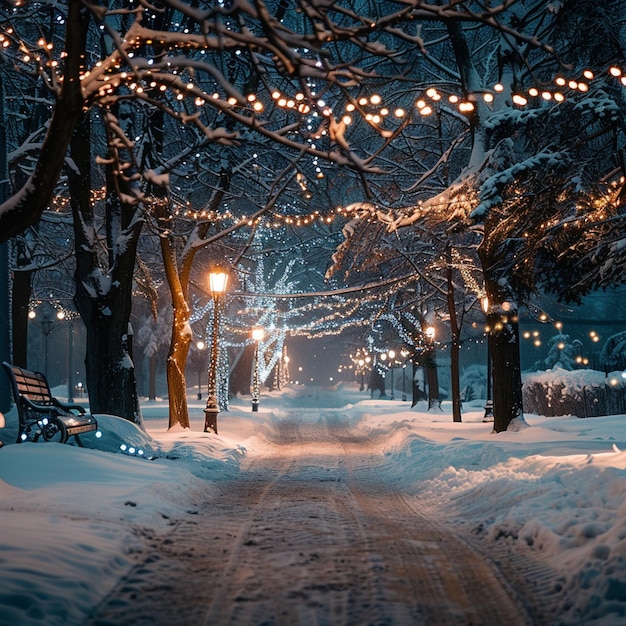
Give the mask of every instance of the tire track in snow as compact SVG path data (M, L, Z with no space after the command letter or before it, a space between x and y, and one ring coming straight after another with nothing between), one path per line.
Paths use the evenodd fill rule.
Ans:
M361 625L406 624L458 625L530 624L526 614L502 584L492 566L417 503L407 499L393 485L386 483L378 469L382 457L374 441L353 434L336 411L299 411L297 415L277 421L267 429L272 444L264 457L250 458L238 479L220 482L220 495L187 519L176 521L167 537L145 535L146 548L135 567L94 613L90 626L161 624L218 626L264 624L288 625L303 624Z
M428 624L529 624L533 621L514 599L514 595L492 564L460 538L453 535L450 528L438 521L436 512L421 505L419 500L410 500L401 492L377 479L378 461L376 457L376 445L366 437L354 437L345 424L337 423L334 429L335 435L346 450L346 458L350 464L360 456L362 463L360 467L353 465L354 482L352 488L361 510L366 514L367 533L374 538L374 545L387 545L386 560L395 562L396 585L402 598L415 598L415 605L411 623ZM388 514L377 517L371 505L378 500ZM373 522L380 522L382 528L378 530Z

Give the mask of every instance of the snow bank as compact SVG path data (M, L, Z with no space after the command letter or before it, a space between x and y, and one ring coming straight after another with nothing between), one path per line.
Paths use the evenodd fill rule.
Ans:
M557 571L563 624L623 623L626 612L626 415L593 418L525 416L530 427L515 433L492 434L490 424L482 424L482 411L465 411L462 424L452 422L449 407L434 415L399 401L375 400L353 388L339 387L333 389L301 388L262 396L259 413L251 413L248 401L233 401L229 412L220 414L220 437L202 433L202 407L191 402L192 430L167 431L167 404L154 402L143 407L147 432L119 418L99 416L103 438L86 438L86 448L48 443L12 444L11 415L7 415L7 428L0 431L5 445L0 451L0 623L50 626L84 623L90 612L122 578L149 535L164 533L199 502L217 492L217 481L236 476L242 459L267 452L266 424L271 420L296 419L298 406L331 407L381 450L380 475L452 524L456 532L476 538L487 552L493 546L538 559Z

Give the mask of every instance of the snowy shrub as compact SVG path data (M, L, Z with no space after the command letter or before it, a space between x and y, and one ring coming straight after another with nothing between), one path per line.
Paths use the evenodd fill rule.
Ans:
M572 341L569 335L559 332L550 338L548 346L548 355L543 359L536 361L529 369L529 371L537 371L548 370L556 368L567 370L572 370L577 368L576 357L580 352L580 342L576 340Z
M462 392L462 400L467 402L473 400L486 398L486 375L487 369L485 365L474 364L462 369L460 385Z
M604 371L624 370L626 367L626 331L610 336L604 345L600 354L600 363Z
M573 415L580 417L588 417L626 413L626 380L621 376L622 372L615 372L607 376L602 372L591 370L578 370L570 371L558 368L544 372L525 374L522 391L524 412L548 416Z

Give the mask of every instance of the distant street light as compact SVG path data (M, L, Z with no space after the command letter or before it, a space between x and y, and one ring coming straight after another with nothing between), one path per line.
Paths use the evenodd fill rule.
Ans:
M494 421L492 390L492 378L491 329L488 323L486 331L487 337L487 367L486 400L484 417L482 421L486 423ZM481 300L481 305L484 313L487 317L489 310L489 300L487 296L484 296Z
M257 413L260 397L259 365L259 345L264 336L264 330L261 328L254 328L252 331L252 337L255 342L252 387L252 411Z
M74 400L73 393L74 395L73 370L73 353L74 335L73 322L71 317L66 315L65 311L59 310L56 315L57 319L60 321L66 320L68 323L67 357L67 402L73 402Z
M363 359L359 359L357 363L358 363L359 370L360 374L360 391L364 391L364 376L365 360Z
M213 432L217 435L217 419L219 412L219 406L217 396L217 364L219 352L218 347L219 320L220 298L225 294L228 283L228 274L222 270L217 268L209 273L209 286L210 292L213 298L214 306L212 336L211 351L208 376L207 393L207 402L204 410L205 416L205 421L204 432Z
M196 343L196 347L198 351L199 356L198 361L199 359L198 372L198 388L197 399L200 400L202 399L201 387L202 373L203 368L202 367L203 362L202 359L202 353L206 347L204 342L200 340Z
M389 361L390 375L390 384L391 388L390 393L390 399L393 400L395 399L394 390L394 375L395 355L395 351L390 349L388 352Z

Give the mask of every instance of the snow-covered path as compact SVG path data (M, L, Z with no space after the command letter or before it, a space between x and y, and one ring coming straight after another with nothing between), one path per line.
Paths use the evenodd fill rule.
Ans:
M200 625L257 624L515 624L531 623L522 606L507 592L492 565L440 523L433 509L401 492L396 485L384 479L382 450L376 439L352 430L341 411L330 409L298 409L273 418L264 433L268 440L262 447L262 454L251 454L243 464L241 472L218 483L219 492L185 518L171 522L171 531L161 536L147 532L135 566L92 613L90 626L156 624Z

